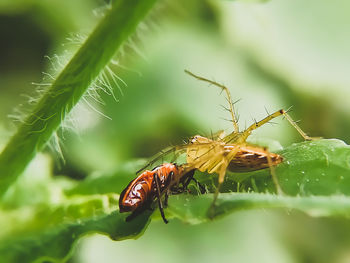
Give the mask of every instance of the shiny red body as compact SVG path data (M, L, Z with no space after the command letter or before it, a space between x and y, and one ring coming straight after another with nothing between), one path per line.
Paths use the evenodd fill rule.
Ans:
M168 190L172 184L174 184L179 176L180 172L180 168L176 164L170 163L165 163L159 166L158 166L151 171L147 170L145 171L136 178L129 183L129 184L122 192L119 199L119 212L132 212L139 209L144 208L152 202L157 196L157 191L158 191L155 179L155 175L157 175L159 184L159 190L161 194L166 190Z

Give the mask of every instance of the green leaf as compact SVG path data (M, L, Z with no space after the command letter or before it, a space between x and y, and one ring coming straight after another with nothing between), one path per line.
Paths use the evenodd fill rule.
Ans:
M0 225L6 226L0 233L0 252L3 257L4 262L61 262L67 260L73 250L75 242L84 235L91 233L100 233L108 236L114 240L119 240L135 238L142 234L150 220L151 211L147 211L131 222L125 222L126 214L118 213L118 196L113 190L113 184L109 194L96 194L90 193L83 195L77 193L65 196L63 188L75 189L80 183L62 178L51 178L48 159L44 154L39 154L26 171L16 182L0 207ZM121 169L120 176L117 172L113 174L115 179L126 175L130 178L135 175L129 164L125 164ZM99 189L100 193L108 191ZM122 173L123 170L130 173ZM40 173L36 172L39 168Z
M345 196L336 195L328 197L328 196L291 197L291 196L257 193L221 193L215 208L215 217L220 217L244 209L265 209L280 208L289 210L294 209L302 211L312 216L340 216L348 218L350 215L350 198ZM213 194L209 194L201 196L195 196L187 194L187 195L172 196L169 201L169 207L166 211L174 216L187 223L196 224L210 221L207 214L213 200Z
M128 238L136 238L143 233L150 219L152 212L147 211L130 222L125 222L125 218L128 214L120 214L117 209L119 196L114 193L120 192L135 176L134 172L145 162L141 160L137 162L126 163L115 172L110 174L90 176L80 184L72 185L61 193L61 200L55 206L52 203L33 205L28 212L28 207L21 207L11 210L2 210L0 214L0 224L9 226L7 232L0 235L0 253L9 262L44 261L42 260L59 261L67 259L75 242L82 236L91 233L101 233L109 236L115 240L122 240ZM350 199L349 195L350 181L350 146L339 140L331 139L296 143L279 152L284 158L284 162L276 167L276 173L285 194L280 196L274 193L275 189L271 179L269 169L243 174L228 173L223 189L224 193L220 193L215 209L214 218L219 218L243 209L283 209L288 211L294 209L302 211L312 216L338 216L348 218L350 214ZM199 195L194 183L190 187L191 194L183 194L171 196L169 200L169 206L165 210L167 218L177 218L186 223L197 224L209 221L208 210L213 200L213 193ZM217 175L196 172L195 177L205 184L210 193L216 190ZM155 218L160 218L157 212Z
M35 233L21 237L10 238L0 243L0 252L3 262L42 262L46 261L55 262L59 262L66 261L69 257L75 242L84 235L91 233L98 233L107 235L114 240L122 240L131 238L135 239L141 235L150 221L149 218L152 213L148 211L130 222L125 222L125 214L121 214L117 211L107 215L93 218L80 222L63 224L39 231Z
M132 238L136 238L142 233L149 222L152 211L147 211L129 223L125 221L127 214L121 214L118 210L118 200L119 196L116 194L102 195L76 195L66 198L58 189L58 187L52 187L55 183L60 186L61 180L52 180L49 189L52 191L47 193L47 199L45 204L42 199L36 204L29 206L24 205L15 209L11 209L2 208L0 211L0 224L7 227L0 231L0 252L6 262L28 262L37 261L41 262L45 260L56 261L60 262L68 258L76 241L84 235L91 233L99 233L107 235L114 240L120 240Z
M32 159L46 144L66 116L77 103L92 83L111 60L120 47L134 31L136 27L157 0L118 0L114 2L112 7L75 55L59 75L28 116L2 152L0 156L0 195L3 195L8 188L17 178Z

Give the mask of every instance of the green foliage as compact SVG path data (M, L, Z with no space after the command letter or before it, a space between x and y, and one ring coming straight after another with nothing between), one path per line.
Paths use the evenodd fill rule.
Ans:
M62 178L51 179L49 168L45 163L49 160L40 156L34 160L34 164L16 183L12 189L12 193L7 194L2 205L0 216L0 223L7 226L0 233L0 252L3 257L4 262L30 262L35 261L40 262L47 261L60 262L68 259L76 241L83 236L90 233L100 233L108 236L114 240L136 238L142 233L149 222L151 210L131 222L124 222L127 215L118 213L118 195L112 190L108 192L108 185L102 190L94 191L93 186L90 186L91 193L85 195L79 194L67 195L62 190L79 188L79 184ZM36 174L34 167L48 167L40 174ZM113 175L114 181L118 183L119 172ZM131 169L128 174L129 178L133 176ZM128 168L127 164L120 174ZM47 191L42 191L44 185ZM110 176L103 176L103 177L110 178ZM100 194L95 192L105 193Z
M114 240L122 240L130 238L137 238L143 231L145 227L149 222L149 218L150 212L139 217L130 223L125 223L125 216L117 212L113 212L108 215L102 216L93 216L86 220L82 221L77 221L70 223L63 223L57 226L53 226L46 228L42 231L38 230L34 233L27 234L23 237L10 237L0 244L0 250L3 262L41 262L45 261L56 262L61 262L68 259L75 242L81 237L89 233L98 233L107 235ZM79 210L84 207L78 207Z
M79 101L90 85L98 76L110 61L120 47L134 31L137 25L142 19L155 2L155 0L120 0L115 1L111 9L105 16L83 45L59 75L23 123L2 152L0 156L0 196L3 195L8 188L17 178L33 158L37 152L43 148L69 112Z

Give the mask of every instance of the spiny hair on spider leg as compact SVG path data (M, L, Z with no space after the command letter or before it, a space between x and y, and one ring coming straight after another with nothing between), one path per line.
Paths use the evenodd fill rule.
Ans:
M271 121L269 121L268 124L274 125L278 125L279 123Z
M293 111L292 107L293 109L293 105L291 106L286 110L283 112L288 113Z
M230 109L225 106L221 104L218 106L222 107L225 111L231 112Z

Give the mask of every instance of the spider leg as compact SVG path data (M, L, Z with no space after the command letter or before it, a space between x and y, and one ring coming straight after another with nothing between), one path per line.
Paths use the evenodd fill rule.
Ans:
M278 181L278 179L276 175L275 168L273 165L270 153L267 149L268 148L264 148L264 150L266 153L268 164L270 169L270 173L274 184L277 192L277 194L281 195L284 194L283 190L282 190Z
M269 115L263 119L258 122L255 123L250 126L244 131L242 133L242 140L244 140L249 136L252 131L271 121L273 119L282 115L286 118L288 122L292 125L305 140L314 140L321 139L318 137L311 137L306 134L297 124L284 109L281 109Z
M184 72L195 78L201 81L204 81L216 86L220 88L226 92L227 99L230 108L228 109L231 114L232 121L234 130L235 133L239 133L239 130L237 118L234 111L234 108L230 93L228 88L224 85L212 80L208 79L204 77L199 76L187 70Z
M224 148L221 153L217 153L216 155L211 161L216 159L218 161L211 164L213 165L207 169L209 173L216 172L219 174L218 181L218 185L214 194L214 198L210 207L208 213L209 218L213 219L215 216L215 210L216 204L220 191L220 189L224 181L226 173L227 168L232 159L235 157L240 148L240 145L236 145L232 148L231 148L229 152L226 152Z
M181 145L168 147L164 149L154 156L152 157L150 161L136 172L136 174L138 174L147 168L153 166L153 164L165 156L173 152L175 152L179 151L178 155L179 154L180 154L184 151L185 151L188 146L187 144L185 144Z

